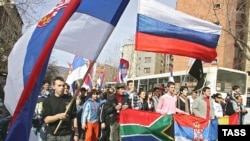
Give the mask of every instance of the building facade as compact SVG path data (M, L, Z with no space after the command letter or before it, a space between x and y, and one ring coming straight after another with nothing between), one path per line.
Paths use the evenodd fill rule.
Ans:
M114 82L115 77L119 76L118 75L118 67L116 67L106 64L102 64L96 63L96 69L92 77L92 82L94 87L97 86L97 82L99 77L100 77L101 74L104 74L104 78L102 87L104 87L105 82Z
M249 10L247 6L243 9L242 6L249 2L242 0L224 0L206 1L188 0L190 1L182 0L177 0L177 5L176 9L201 19L212 22L212 23L217 24L223 27L223 29L219 41L217 48L217 58L212 62L212 66L217 66L236 69L241 70L246 70L246 58L244 57L243 52L240 48L235 42L235 38L238 38L242 40L246 40L247 34L246 30L241 30L248 26L244 18L241 18L247 15L246 9ZM182 70L186 70L189 68L188 64L189 60L189 57L183 57L174 55L174 71ZM205 67L211 64L204 64Z
M129 78L140 76L142 76L156 74L168 72L170 71L173 65L173 57L172 55L156 53L149 52L135 51L134 48L134 44L126 44L128 45L124 45L122 51L122 57L130 62L129 71Z

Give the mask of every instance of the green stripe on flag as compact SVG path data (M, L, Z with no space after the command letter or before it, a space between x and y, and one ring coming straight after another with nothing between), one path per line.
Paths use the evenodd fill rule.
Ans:
M156 118L156 121L149 127L148 127L144 125L140 125L133 123L122 124L120 130L122 136L131 136L136 135L151 134L160 139L160 140L169 141L173 141L174 139L173 131L170 131L174 129L171 127L175 126L173 125L172 124L173 119L172 116L162 116L157 120Z

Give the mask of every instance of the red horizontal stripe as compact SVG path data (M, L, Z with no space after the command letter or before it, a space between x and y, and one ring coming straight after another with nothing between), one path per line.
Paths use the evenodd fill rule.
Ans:
M196 125L198 125L201 127L199 128L205 128L208 124L209 122L210 121L196 116L191 115L179 114L175 114L174 117L174 119L179 125L189 127L193 127L191 128L195 127L195 124L195 123L199 123L197 124Z
M160 53L171 54L175 55L186 56L196 58L202 60L206 62L212 62L216 57L217 56L216 49L209 48L192 42L189 42L182 40L157 36L152 35L138 32L137 34L136 32L136 44L135 49L139 51L155 52Z
M158 119L161 115L157 113L151 112L142 111L138 110L128 109L126 110L124 110L120 112L120 124L138 124L146 126L148 126Z
M236 113L229 116L229 125L237 125L238 123L239 117L238 113Z

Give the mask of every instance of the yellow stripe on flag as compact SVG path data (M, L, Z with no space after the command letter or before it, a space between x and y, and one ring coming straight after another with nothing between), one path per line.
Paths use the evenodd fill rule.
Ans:
M229 125L229 116L223 116L225 117L218 118L218 121L219 125Z
M239 117L238 113L234 113L236 114L233 114L229 116L225 116L221 118L218 119L219 125L237 125L238 123Z

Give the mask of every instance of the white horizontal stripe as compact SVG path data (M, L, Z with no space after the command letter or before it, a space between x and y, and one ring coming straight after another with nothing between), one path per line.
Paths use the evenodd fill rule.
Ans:
M27 49L28 44L32 34L34 30L34 28L29 28L31 29L27 30L25 34L17 41L9 55L8 60L8 75L6 83L4 90L5 90L5 101L6 107L13 116L13 114L16 108L16 106L22 93L24 87L23 78L23 66Z
M193 141L191 140L181 136L175 136L175 141Z
M87 65L85 65L83 66L78 68L72 71L72 73L68 75L66 82L66 83L71 85L73 82L79 79L83 79L83 78L85 75L88 69Z
M184 137L180 136L176 136L174 137L175 141L193 141L190 139L188 139ZM209 141L206 139L204 139L204 141Z
M221 27L214 24L210 22L202 20L171 8L166 5L159 2L155 0L140 0L139 13L146 16L156 19L160 21L168 23L174 25L192 30L206 33L217 34L219 35L221 31Z
M88 15L80 13L75 13L70 19L65 26L58 38L55 44L55 48L78 55L79 55L85 58L93 60L96 55L98 55L103 46L110 35L111 34L114 27L108 23L102 21L98 19Z

